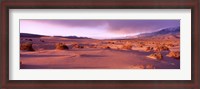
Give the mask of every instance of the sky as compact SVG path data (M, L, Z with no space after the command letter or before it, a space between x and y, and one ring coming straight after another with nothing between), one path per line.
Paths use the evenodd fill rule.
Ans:
M71 36L86 37L100 39L109 39L122 37L138 35L138 34L152 32L160 30L164 28L181 26L180 25L180 20L46 20L22 19L24 20L20 20L20 33L27 33L44 35L53 36Z

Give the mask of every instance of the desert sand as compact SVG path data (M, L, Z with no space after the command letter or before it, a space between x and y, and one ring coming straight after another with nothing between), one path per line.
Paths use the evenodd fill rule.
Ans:
M73 39L61 37L56 37L45 36L41 37L20 37L21 48L20 53L20 69L180 69L180 39L176 39L168 37L160 39L155 38L148 39L144 38L136 39L138 38L132 39L114 39L110 40L84 39ZM22 49L22 44L28 43L27 42L31 44L32 48L31 50L26 50L26 47ZM61 43L66 46L62 49L57 48L55 44Z

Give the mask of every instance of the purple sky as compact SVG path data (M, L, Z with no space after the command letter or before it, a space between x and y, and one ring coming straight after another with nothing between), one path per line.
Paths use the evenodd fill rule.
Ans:
M54 36L78 36L95 38L99 39L114 38L121 37L130 36L138 34L147 32L151 32L159 30L163 28L180 26L180 21L178 20L20 20L20 33L28 33L45 35Z

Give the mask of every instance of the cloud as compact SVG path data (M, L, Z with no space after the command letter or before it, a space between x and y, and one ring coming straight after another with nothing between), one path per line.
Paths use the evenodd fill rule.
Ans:
M179 20L128 20L122 21L118 20L116 21L108 21L109 23L109 27L110 27L109 31L117 33L121 33L125 34L132 33L150 32L158 30L164 28L170 27L179 26L180 24Z
M178 20L27 20L30 21L37 22L51 25L64 26L70 28L91 28L106 27L107 31L116 34L130 34L135 33L150 32L158 30L163 28L170 27L180 26L180 21ZM19 20L22 21L28 21L26 20Z
M22 21L30 21L42 23L45 23L53 25L60 25L70 27L95 27L100 26L106 23L105 22L104 20L100 21L102 20L19 20Z

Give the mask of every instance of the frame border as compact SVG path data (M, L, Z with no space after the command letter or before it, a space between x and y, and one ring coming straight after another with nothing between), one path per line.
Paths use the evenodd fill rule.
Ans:
M122 0L118 0L114 1L115 0L108 1L104 0L100 1L92 1L88 0L84 1L79 0L71 1L73 0L62 1L58 1L52 0L47 2L47 1L38 0L34 1L24 1L20 0L16 2L12 1L2 1L1 4L1 38L1 42L0 46L1 52L0 56L1 60L1 85L0 87L3 89L20 89L25 88L23 89L40 88L81 88L79 89L86 88L109 88L107 89L114 88L132 88L153 89L157 89L164 88L168 89L171 88L198 89L200 88L198 84L200 83L199 72L199 64L198 66L199 60L199 35L199 16L200 12L199 5L199 0L182 0L184 1L176 0L172 0L174 1L168 0L163 1L147 0L141 0L143 1L137 0L134 1L126 0L123 3ZM191 25L192 25L192 61L192 80L136 80L35 80L9 80L9 24L9 9L191 9L192 11L192 18L191 16L192 21Z

